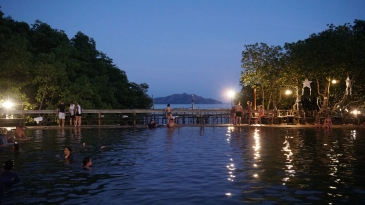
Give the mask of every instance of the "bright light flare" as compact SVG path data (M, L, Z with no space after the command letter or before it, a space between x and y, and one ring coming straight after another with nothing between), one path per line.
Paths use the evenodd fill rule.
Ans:
M5 101L5 103L4 101L2 105L5 109L9 109L13 107L14 105L14 103L10 101Z
M361 111L355 110L354 110L351 112L355 115L361 114Z
M333 79L332 82L332 84L336 84L337 82L337 80Z
M292 91L290 90L286 90L285 93L287 95L291 95L292 93Z
M232 90L229 90L227 93L227 94L229 98L233 98L235 94L236 93Z

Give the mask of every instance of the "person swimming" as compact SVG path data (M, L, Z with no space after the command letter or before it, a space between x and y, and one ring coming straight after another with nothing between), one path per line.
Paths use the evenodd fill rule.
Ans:
M25 133L24 128L23 126L17 126L15 132L15 137L18 139L26 139L27 137Z
M83 162L83 169L90 169L92 165L92 161L90 157L84 157Z
M64 150L64 159L71 160L73 159L72 151L71 147L65 147Z

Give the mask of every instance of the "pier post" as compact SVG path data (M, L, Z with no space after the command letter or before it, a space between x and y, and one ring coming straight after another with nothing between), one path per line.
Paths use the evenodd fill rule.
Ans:
M134 112L134 123L132 124L136 125L136 112Z
M99 110L98 112L98 124L100 127L101 123L101 114Z

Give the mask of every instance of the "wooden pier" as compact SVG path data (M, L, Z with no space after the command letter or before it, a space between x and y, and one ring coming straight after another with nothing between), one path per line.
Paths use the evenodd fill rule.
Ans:
M152 118L157 124L167 124L167 120L165 112L161 109L121 109L119 110L84 110L82 116L82 125L89 125L147 125ZM0 126L10 126L23 125L30 126L35 125L46 126L57 125L58 117L55 110L10 110L5 112L0 112ZM202 124L200 123L209 124L229 124L229 109L200 109L196 110L188 109L173 109L172 114L176 124ZM67 111L66 116L65 124L69 124L69 119L70 115Z
M125 109L113 110L102 109L98 110L84 110L82 117L82 125L88 125L92 126L99 125L115 125L126 126L147 125L151 119L156 123L160 125L167 124L166 114L163 109ZM51 126L58 125L58 117L55 110L4 110L0 112L0 126L14 126L18 125L33 126ZM230 124L230 109L173 109L172 114L176 124L187 125L211 125ZM307 119L303 111L297 112L289 110L278 110L276 111L265 111L265 115L262 119L262 124L306 124L310 118ZM257 113L253 113L251 124L257 123ZM242 119L242 124L247 124L247 114L245 113ZM67 111L66 116L65 124L68 125L70 116ZM357 120L353 122L347 120L345 124L354 124L359 122ZM335 122L339 121L342 124L343 119L339 120L334 118Z

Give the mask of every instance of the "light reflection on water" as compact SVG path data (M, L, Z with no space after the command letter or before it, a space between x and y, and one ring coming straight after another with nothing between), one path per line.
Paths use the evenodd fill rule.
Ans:
M14 171L21 176L22 182L7 192L4 204L198 204L243 204L247 203L282 204L365 204L365 187L363 183L365 174L364 158L365 130L335 129L328 131L309 129L250 127L208 127L204 128L184 127L175 129L159 128L154 130L136 129L83 129L27 130L30 140L20 142L21 151L17 153L6 147L0 149L1 160L13 159L15 163ZM64 146L72 146L75 160L69 165L60 158ZM81 169L81 165L83 156L90 156L93 161L93 169L86 171ZM103 150L100 146L107 146Z

